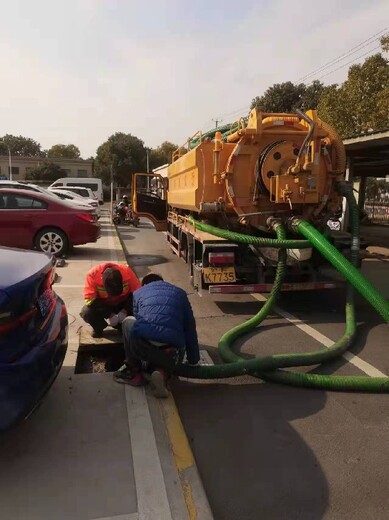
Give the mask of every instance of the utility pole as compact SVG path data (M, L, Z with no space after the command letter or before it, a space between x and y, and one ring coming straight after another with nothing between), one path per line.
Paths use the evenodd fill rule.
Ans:
M222 122L222 120L220 119L214 118L216 119L213 119L211 120L215 122L215 127L218 128L218 124Z
M113 166L111 162L110 169L110 180L111 202L110 200L111 206L111 221L113 217Z
M9 180L13 181L12 166L12 159L11 150L10 148L4 140L4 138L2 138L2 141L8 151L8 158L9 176Z
M12 164L11 151L9 147L8 146L9 163L9 173L10 179L12 182L13 178L12 169Z

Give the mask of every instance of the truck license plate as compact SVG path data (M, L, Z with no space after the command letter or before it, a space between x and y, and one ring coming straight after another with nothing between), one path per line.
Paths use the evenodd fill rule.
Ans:
M229 267L207 267L203 268L203 278L205 283L213 284L220 283L232 283L236 282L235 268L231 266Z

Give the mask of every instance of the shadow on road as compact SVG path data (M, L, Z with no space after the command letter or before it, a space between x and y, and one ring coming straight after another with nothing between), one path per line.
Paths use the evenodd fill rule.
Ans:
M135 271L139 278L141 278L148 274L152 269L148 269L151 267L165 264L169 261L165 256L159 255L147 255L149 254L135 255L127 254L127 259L129 264Z
M208 493L215 518L225 520L265 518L269 520L299 520L303 519L316 520L322 519L328 507L329 493L327 481L318 461L311 449L303 440L292 424L295 420L315 414L324 407L326 400L325 392L303 390L259 383L250 385L200 384L177 381L174 385L174 394L184 426L191 433L190 441L200 473Z
M115 516L115 511L133 511L136 503L135 487L127 428L122 428L126 411L125 402L122 397L123 390L113 383L110 374L74 375L74 367L64 366L52 388L34 414L3 438L0 445L0 457L3 470L0 474L0 488L1 518L48 519L62 520L109 517Z

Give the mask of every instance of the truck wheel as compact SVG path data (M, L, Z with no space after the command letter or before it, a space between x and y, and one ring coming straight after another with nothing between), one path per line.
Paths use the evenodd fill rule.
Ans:
M43 252L52 254L56 256L61 256L68 250L69 246L69 242L67 237L64 232L58 229L54 228L44 228L38 232L35 238L34 244L37 249Z

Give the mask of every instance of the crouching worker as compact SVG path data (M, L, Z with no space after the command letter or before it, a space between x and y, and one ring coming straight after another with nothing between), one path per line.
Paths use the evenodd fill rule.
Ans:
M127 317L122 323L125 354L125 364L113 376L115 381L135 386L143 386L149 379L154 389L154 395L158 397L168 397L167 382L178 362L182 360L186 351L188 363L195 365L200 359L196 325L192 309L185 291L163 280L159 275L150 274L143 278L142 287L133 294L133 317Z
M123 321L127 316L132 315L132 293L140 287L140 282L131 268L125 265L110 263L104 263L94 267L87 273L84 291L84 298L85 304L81 311L80 315L86 323L90 324L93 328L92 337L103 337L103 330L108 326L107 319L111 327L120 328Z

